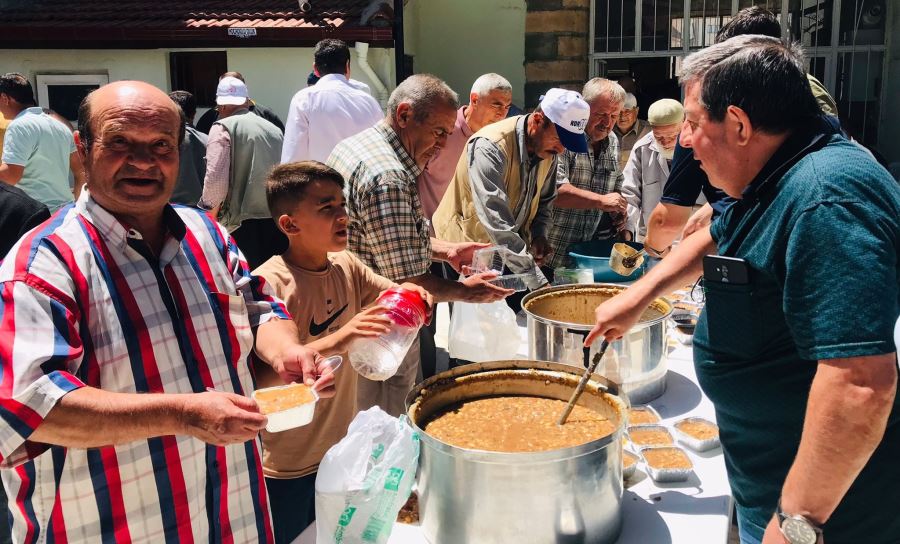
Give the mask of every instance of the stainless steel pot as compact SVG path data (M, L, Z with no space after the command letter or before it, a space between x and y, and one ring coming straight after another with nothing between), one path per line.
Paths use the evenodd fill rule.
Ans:
M602 340L597 340L587 349L582 346L592 326L576 319L577 314L592 310L596 304L584 305L587 300L597 300L597 290L601 290L609 298L627 288L621 285L605 284L583 284L549 287L532 292L523 299L522 306L526 313L530 358L564 363L585 368ZM597 369L596 373L621 386L622 391L632 403L643 404L663 395L666 387L666 318L672 313L673 305L665 298L658 298L652 303L657 317L639 322L621 340L613 342ZM548 295L560 295L557 307L551 308L546 304L537 304L535 300Z
M498 395L531 395L567 401L580 377L579 369L557 363L530 361L498 361L465 365L437 375L416 386L407 397L408 416L421 435L420 467L417 480L421 522L424 534L431 544L508 544L512 543L551 544L563 543L600 544L615 542L620 530L623 486L622 435L626 403L606 390L604 378L594 375L578 404L604 413L618 425L613 434L582 445L556 450L531 453L504 453L465 449L439 441L420 429L430 417L442 408L465 400Z

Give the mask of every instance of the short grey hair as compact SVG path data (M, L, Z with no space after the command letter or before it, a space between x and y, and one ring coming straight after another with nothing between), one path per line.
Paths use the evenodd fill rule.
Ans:
M603 78L595 77L585 83L581 94L584 100L590 104L600 98L604 98L614 103L623 104L626 98L626 93L623 87L616 82Z
M501 91L512 92L512 87L509 81L501 75L494 73L488 73L482 75L476 79L471 88L471 94L475 94L481 97L488 95L492 91L498 90Z
M633 109L637 107L637 100L634 94L630 93L626 93L623 107L626 109Z
M697 82L700 86L700 103L713 121L721 123L729 106L736 106L745 112L756 129L777 134L802 126L821 113L811 92L805 70L805 59L800 44L786 44L777 38L761 35L739 35L690 55L684 61L681 77L682 86Z
M434 109L441 106L446 106L455 110L459 107L458 95L442 79L430 74L416 74L407 78L396 87L389 97L387 105L389 119L396 120L397 107L402 103L409 104L413 112L413 119L417 122L423 122Z
M796 43L786 44L777 38L764 35L738 35L687 56L682 67L681 81L683 85L701 79L714 67L720 63L730 60L747 59L739 53L748 49L756 51L762 48L781 48L786 56L801 70L805 72L805 56L800 45Z

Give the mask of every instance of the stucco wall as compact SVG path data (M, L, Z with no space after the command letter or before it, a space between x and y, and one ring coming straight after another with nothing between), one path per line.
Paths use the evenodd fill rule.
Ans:
M168 56L159 50L0 50L0 72L20 72L31 78L33 85L35 73L108 73L110 81L129 79L143 80L164 89L168 89Z
M285 120L291 97L300 89L306 87L306 79L312 69L313 61L313 48L246 48L246 49L227 49L229 70L235 70L241 72L247 82L252 97L272 109ZM369 63L390 92L395 85L393 49L384 49L370 48L368 52ZM351 47L351 78L367 83L377 99L376 87L359 66L356 52Z
M414 55L414 68L416 73L432 73L444 79L460 96L462 102L466 104L471 86L477 77L487 72L496 72L507 78L513 86L513 102L520 107L524 101L525 72L524 63L526 0L411 0L404 11L405 53Z
M16 71L26 74L34 82L34 74L39 73L107 73L110 81L133 79L146 81L167 91L170 87L168 50L0 50L0 73ZM291 96L306 85L306 79L313 65L312 48L227 48L228 69L241 72L246 80L252 97L272 109L282 117L286 117ZM388 91L393 89L395 80L393 49L369 48L369 63L387 86ZM351 76L370 85L374 94L375 86L359 67L355 50L351 54Z

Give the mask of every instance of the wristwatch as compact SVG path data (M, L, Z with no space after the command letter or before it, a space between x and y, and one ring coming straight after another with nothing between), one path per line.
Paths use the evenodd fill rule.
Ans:
M658 250L649 246L649 245L645 244L644 247L648 255L661 259L668 253L672 246L670 245L665 248L661 250Z
M818 544L822 542L823 533L821 527L807 518L801 515L794 515L785 513L781 507L781 501L779 500L776 511L779 527L783 535L789 544Z

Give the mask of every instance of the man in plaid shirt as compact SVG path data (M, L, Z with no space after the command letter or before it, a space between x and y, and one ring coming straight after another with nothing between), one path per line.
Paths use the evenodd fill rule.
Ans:
M614 237L625 224L627 204L620 192L624 179L618 164L618 140L612 130L624 105L625 91L619 84L603 78L593 78L585 84L582 93L584 100L590 105L590 115L585 131L589 144L587 153L576 153L567 151L559 157L557 175L557 196L547 237L553 252L550 262L550 270L564 265L570 244L595 239L606 239Z
M318 354L300 345L298 332L280 301L271 296L262 281L250 274L247 264L225 229L200 210L167 204L176 183L183 124L175 103L162 91L145 83L127 81L112 83L90 94L80 109L76 142L84 163L88 183L78 199L18 241L0 267L0 419L0 462L15 542L273 542L257 434L268 422L254 400L245 396L254 389L247 359L255 344L251 327L257 327L255 352L287 381L302 380L333 395L331 374L316 381Z
M340 142L326 162L344 177L349 221L349 249L378 274L398 283L409 282L420 285L433 294L435 301L491 302L503 299L512 292L488 283L489 275L477 274L459 282L432 275L429 271L432 260L447 262L458 271L471 262L473 251L488 244L445 242L432 237L418 196L416 180L425 164L443 146L454 129L458 105L457 95L441 79L425 74L410 76L394 90L388 101L386 118L374 126ZM396 375L371 396L362 395L359 401L361 410L376 403L391 413L402 413L405 395L414 383L418 366L418 347L416 342Z

